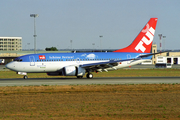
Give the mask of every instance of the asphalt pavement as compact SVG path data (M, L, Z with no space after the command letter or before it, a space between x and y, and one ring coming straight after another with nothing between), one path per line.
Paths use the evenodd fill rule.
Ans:
M21 78L9 79L0 79L0 86L34 86L39 85L37 86L44 85L79 85L102 84L180 84L180 77L106 77L102 78L97 78L89 79L83 78L84 79L71 78L33 78L25 79Z

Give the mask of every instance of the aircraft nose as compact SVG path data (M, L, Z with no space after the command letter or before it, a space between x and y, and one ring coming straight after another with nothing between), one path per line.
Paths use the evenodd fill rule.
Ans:
M11 70L13 70L14 66L15 68L14 63L11 62L7 64L6 63L5 67Z

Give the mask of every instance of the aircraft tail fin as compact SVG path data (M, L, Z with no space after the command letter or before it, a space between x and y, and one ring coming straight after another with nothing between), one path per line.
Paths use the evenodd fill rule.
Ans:
M158 18L150 18L149 22L148 22L138 35L132 43L127 47L117 50L116 50L112 52L127 52L142 53L150 53L151 51L152 44L153 40L156 27L156 25Z

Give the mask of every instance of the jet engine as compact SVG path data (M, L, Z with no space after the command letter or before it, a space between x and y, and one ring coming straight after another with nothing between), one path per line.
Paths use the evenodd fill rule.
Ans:
M63 70L63 75L66 76L81 76L85 75L86 70L84 68L73 66L66 66L68 67L64 67Z

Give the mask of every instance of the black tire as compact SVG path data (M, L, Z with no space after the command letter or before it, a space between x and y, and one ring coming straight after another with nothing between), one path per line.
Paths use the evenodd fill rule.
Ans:
M22 78L27 79L28 79L28 75L27 77L26 75Z
M86 78L89 78L89 74L86 74Z
M77 78L81 78L80 79L84 77L82 76L77 76Z
M85 76L88 78L92 79L93 78L93 74L91 73L89 73Z

